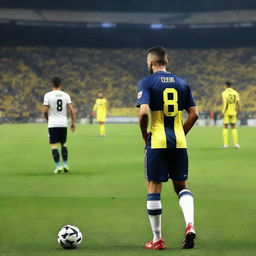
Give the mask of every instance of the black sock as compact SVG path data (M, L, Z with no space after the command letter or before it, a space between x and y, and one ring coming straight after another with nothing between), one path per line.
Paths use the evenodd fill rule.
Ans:
M63 146L61 150L62 154L63 161L67 162L68 156L68 150L66 146Z
M52 149L52 155L55 162L55 163L59 163L60 156L57 148L53 148L55 149Z

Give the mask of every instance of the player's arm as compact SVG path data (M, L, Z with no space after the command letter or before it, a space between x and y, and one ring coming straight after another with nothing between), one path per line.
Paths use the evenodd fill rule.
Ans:
M147 82L148 81L144 79L140 81L138 88L137 101L136 105L139 109L139 113L138 120L141 131L142 136L145 142L146 143L149 136L150 135L147 130L149 121L149 117L150 107L149 108L150 102L150 94Z
M237 101L237 114L239 114L240 110L240 101Z
M192 106L186 109L186 110L188 114L188 117L183 126L184 131L185 135L188 134L188 133L194 125L197 120L199 116L198 110L197 106Z
M43 108L43 113L46 120L48 123L48 113L49 109L48 105L44 105Z
M93 117L96 117L97 106L96 102L93 107L92 114Z
M236 106L237 108L237 115L239 115L241 107L239 93L237 96Z
M49 108L49 103L48 94L46 94L44 95L43 104L43 113L46 120L48 123L48 118L49 114L48 116Z
M189 86L187 86L187 97L186 104L184 107L188 114L187 120L185 122L183 126L184 131L185 135L188 134L188 133L194 125L199 116L198 109L196 105L192 96L191 90Z
M67 104L67 108L68 108L70 115L72 124L71 122L71 131L74 132L76 128L75 117L75 112L73 107L71 103L69 104Z
M227 107L227 102L226 97L224 93L222 93L222 99L223 103L222 107L222 111L220 115L220 117L223 117L226 111Z
M140 106L139 115L138 119L141 131L142 136L146 144L149 134L147 130L149 121L149 105L147 104L141 104Z

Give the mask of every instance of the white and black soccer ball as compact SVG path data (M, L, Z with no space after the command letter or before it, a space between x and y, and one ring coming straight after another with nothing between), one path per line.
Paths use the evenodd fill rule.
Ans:
M65 249L74 249L81 243L82 239L82 234L78 228L74 226L70 225L64 225L66 226L62 227L58 234L58 243Z

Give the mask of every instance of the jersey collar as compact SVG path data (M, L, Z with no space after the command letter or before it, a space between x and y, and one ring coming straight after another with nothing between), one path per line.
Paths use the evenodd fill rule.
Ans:
M170 74L170 72L161 70L154 72L156 73L160 73L161 72Z

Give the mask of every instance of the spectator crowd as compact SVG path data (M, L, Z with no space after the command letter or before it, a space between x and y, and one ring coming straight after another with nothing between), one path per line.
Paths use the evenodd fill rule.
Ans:
M63 80L63 89L70 94L77 112L78 117L84 117L89 114L99 91L104 91L111 108L131 108L136 104L137 86L139 80L148 74L146 62L146 49L103 49L81 48L56 48L34 47L6 47L0 49L0 108L1 116L12 118L36 118L41 117L41 108L43 95L51 89L50 79L57 75ZM256 112L256 48L228 48L226 49L169 49L169 71L186 79L190 85L197 103L201 112L220 111L221 107L221 93L227 80L233 81L233 87L240 92L243 112Z

